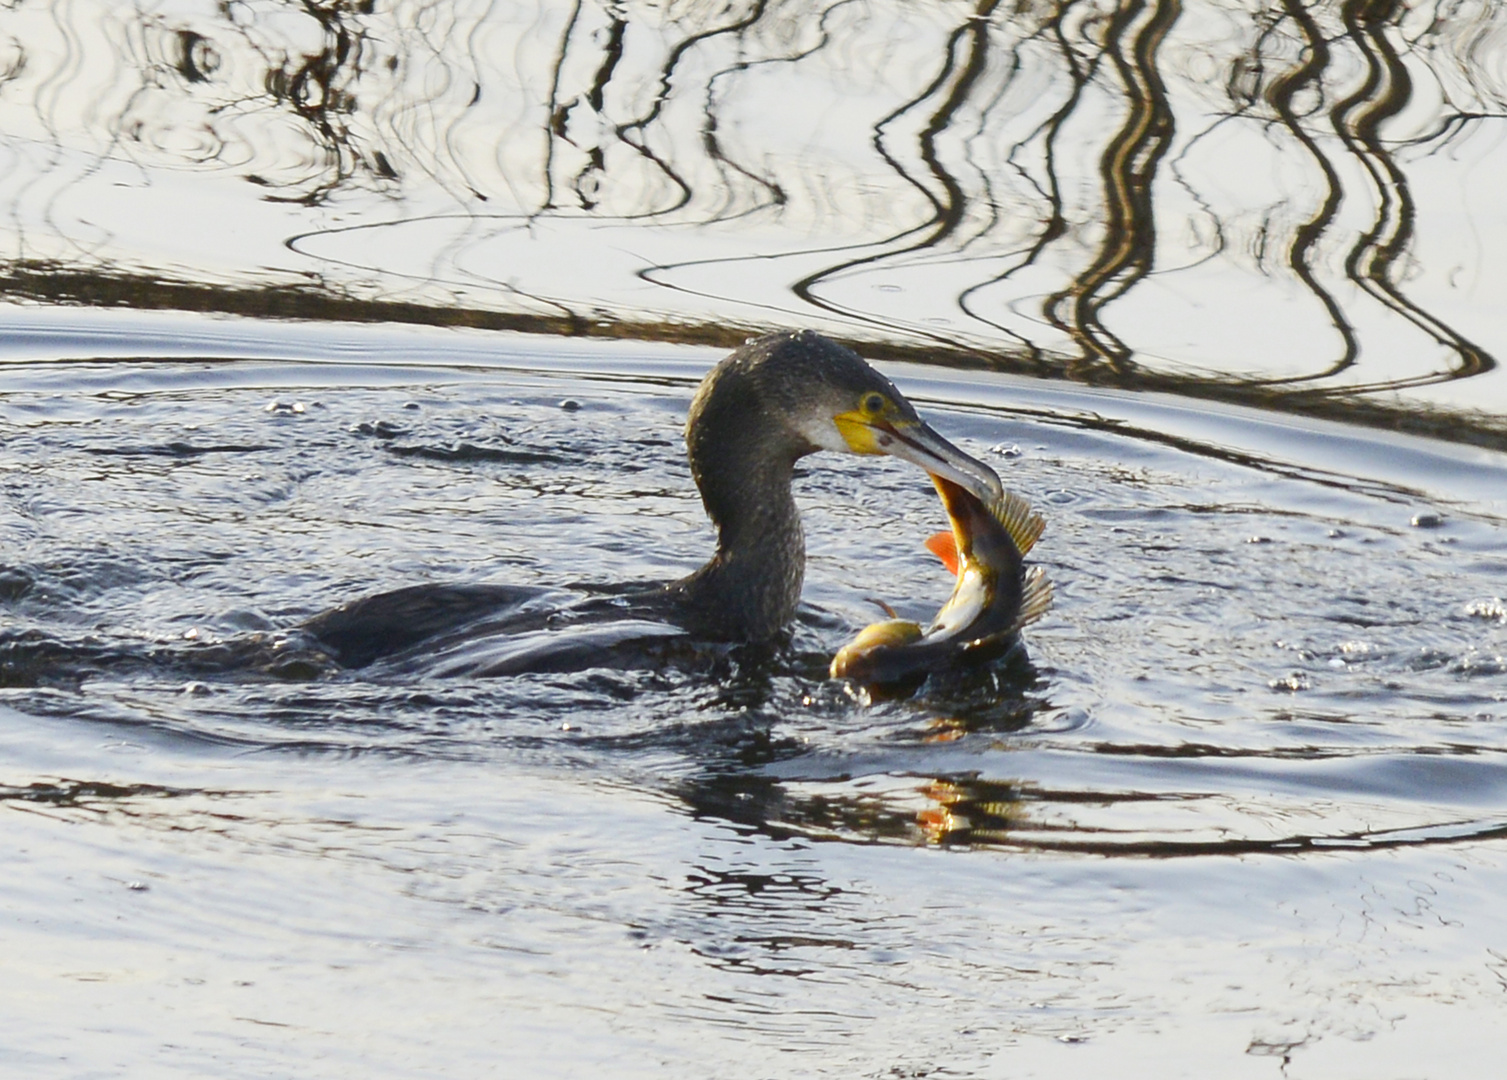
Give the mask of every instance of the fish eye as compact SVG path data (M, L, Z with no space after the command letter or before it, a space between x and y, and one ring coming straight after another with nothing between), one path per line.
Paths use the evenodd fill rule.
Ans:
M881 414L884 410L887 403L884 395L878 392L870 392L861 399L861 409L865 414L873 416Z

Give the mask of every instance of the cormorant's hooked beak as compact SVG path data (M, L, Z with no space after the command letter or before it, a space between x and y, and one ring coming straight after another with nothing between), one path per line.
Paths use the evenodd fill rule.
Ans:
M923 421L894 416L872 417L855 412L842 414L833 418L850 449L861 454L887 454L914 464L933 475L943 477L976 496L986 505L995 505L1003 496L1002 482L992 468L955 447Z

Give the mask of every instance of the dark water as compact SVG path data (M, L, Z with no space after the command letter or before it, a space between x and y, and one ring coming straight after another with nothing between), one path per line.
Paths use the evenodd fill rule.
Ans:
M1507 103L1503 7L1485 0L1250 0L977 0L919 5L883 0L750 0L664 4L571 0L503 5L425 0L161 0L124 7L95 0L31 0L0 8L0 291L12 296L272 314L318 314L730 342L746 327L806 326L935 359L967 357L997 367L1283 403L1287 408L1415 423L1439 408L1503 437L1504 223L1498 191ZM1457 436L1462 422L1431 418L1426 427Z
M697 564L712 541L683 462L679 430L693 385L715 351L386 328L365 330L154 316L17 312L0 411L0 781L7 860L0 1060L31 1075L1054 1076L1083 1066L1187 1075L1483 1075L1494 1067L1507 966L1504 727L1507 723L1506 459L1494 453L1151 396L910 367L892 371L939 429L990 462L1049 519L1037 555L1059 588L1056 611L1027 635L1035 677L868 705L824 677L827 656L886 599L918 616L936 609L951 583L920 543L942 520L924 476L898 463L815 456L798 484L811 550L805 605L790 645L771 658L735 653L707 669L605 670L488 680L386 675L223 658L220 645L279 634L330 604L397 584L455 580L551 585L674 577Z

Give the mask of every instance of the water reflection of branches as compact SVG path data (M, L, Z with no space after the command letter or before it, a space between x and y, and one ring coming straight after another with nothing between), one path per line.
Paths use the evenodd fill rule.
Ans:
M1068 225L1057 162L1058 142L1066 123L1076 110L1085 89L1097 71L1100 55L1084 60L1070 42L1064 28L1064 18L1073 5L1067 0L1052 13L1036 36L1050 37L1055 43L1068 77L1069 91L1063 103L1043 122L1011 148L1006 160L1047 206L1035 240L1018 259L997 275L964 289L958 296L958 307L974 320L1005 332L1025 346L1033 359L1041 359L1041 350L1025 336L980 310L973 302L973 296L1002 283L1021 270L1036 263L1049 246L1067 233ZM1040 140L1043 181L1037 181L1020 161L1025 147Z
M166 45L127 49L117 63L146 87L111 120L114 133L181 124L180 102L196 104L207 140L192 165L238 171L273 200L313 209L358 190L407 201L403 220L462 222L432 254L430 284L495 287L495 276L457 268L499 236L488 221L666 225L706 237L713 251L655 248L631 273L665 288L791 317L812 311L910 338L1069 357L1068 368L1085 377L1132 373L1143 341L1106 318L1151 278L1187 270L1161 178L1170 172L1220 239L1194 266L1255 258L1242 272L1294 279L1340 337L1339 356L1282 383L1310 390L1357 365L1370 338L1402 320L1452 354L1446 368L1386 382L1395 387L1488 371L1495 361L1407 293L1420 218L1400 150L1444 147L1507 108L1486 52L1504 19L1487 6L1440 0L1430 12L1389 0L1275 0L1223 12L1238 33L1227 42L1198 41L1199 19L1184 19L1180 0L949 0L922 8L872 0L690 0L668 5L586 0L529 9L405 0L381 8L367 0L245 0L193 19L139 16ZM1302 179L1274 190L1249 246L1231 242L1248 207L1217 211L1218 174L1200 177L1192 150L1217 127L1264 132L1274 152L1299 147ZM860 280L894 291L900 275L941 297L894 309L852 291ZM772 263L791 267L778 293L756 294L702 269L754 267L766 279ZM543 302L573 312L612 301L527 288ZM20 46L0 56L0 78L23 82L32 59ZM391 224L349 202L342 235ZM834 150L818 144L840 121L865 136ZM423 268L369 265L372 274L421 281ZM356 273L367 248L350 261L332 243L326 266ZM1438 106L1412 88L1423 71L1439 80ZM800 114L806 86L822 92L815 122ZM165 159L190 156L165 137L148 149ZM1189 65L1212 57L1219 70L1194 78ZM304 236L331 223L316 218L289 229ZM1366 225L1341 219L1359 206L1372 207ZM1280 273L1266 258L1283 251Z
M1300 0L1284 0L1284 11L1298 26L1304 42L1306 57L1297 67L1277 77L1267 90L1267 98L1283 124L1305 149L1323 176L1323 201L1317 212L1295 230L1288 252L1288 263L1301 282L1318 298L1343 342L1342 357L1326 369L1303 378L1324 378L1344 370L1354 363L1359 351L1359 343L1354 330L1333 294L1318 281L1311 264L1314 247L1333 222L1342 201L1342 185L1336 169L1297 114L1294 103L1300 92L1316 86L1331 62L1329 47L1315 20Z
M555 209L553 165L555 157L554 140L562 141L582 151L587 159L570 181L581 209L589 211L598 209L600 188L607 182L607 152L610 145L622 145L651 165L676 193L667 201L657 197L626 217L667 215L686 206L695 195L691 184L670 158L650 146L650 131L661 119L684 61L699 46L720 36L741 37L764 18L769 0L753 0L744 12L719 25L694 30L670 44L655 79L656 86L645 108L624 120L611 120L607 96L624 54L626 36L630 24L623 7L608 8L609 21L600 46L591 43L584 47L600 49L600 58L586 91L566 101L559 100L563 69L579 36L581 5L576 3L553 64L546 163L544 210ZM577 138L571 135L572 112L583 106L612 129L608 145L589 135ZM713 132L716 118L709 105L702 132ZM631 101L636 87L628 86L621 96ZM716 148L715 139L706 138L708 151ZM631 81L640 75L632 70L625 77ZM597 35L585 35L589 43Z
M1127 108L1125 120L1109 141L1099 161L1104 193L1103 222L1104 240L1096 257L1068 288L1047 299L1046 312L1052 323L1070 334L1081 349L1083 361L1104 361L1116 373L1127 370L1132 350L1102 324L1101 312L1105 305L1124 294L1151 271L1155 258L1156 234L1152 190L1159 163L1170 145L1175 126L1163 81L1157 66L1157 50L1181 12L1179 0L1155 0L1150 9L1140 0L1132 0L1115 12L1106 31L1104 47L1119 75ZM1125 48L1125 38L1138 23L1133 35Z
M352 17L372 15L374 0L302 0L301 8L318 23L323 40L318 51L293 58L287 55L268 65L265 86L272 99L292 110L315 136L326 161L326 178L310 189L291 197L296 201L312 205L323 201L364 163L377 178L394 181L398 176L384 151L374 147L365 161L358 149L348 119L358 108L355 84L360 76L367 33ZM274 201L289 197L270 192L268 198Z
M1494 368L1496 362L1480 348L1408 299L1397 284L1400 262L1406 257L1414 235L1416 210L1408 179L1380 135L1383 124L1401 114L1412 99L1412 81L1402 57L1388 36L1405 12L1396 0L1346 0L1340 11L1343 38L1356 48L1365 66L1365 77L1356 88L1329 107L1326 120L1342 146L1362 167L1374 190L1376 211L1372 226L1356 239L1343 262L1346 277L1372 297L1455 353L1459 361L1446 371L1378 383L1362 389L1393 389L1475 374ZM1310 128L1310 118L1321 111L1328 89L1323 79L1333 65L1329 40L1311 11L1298 0L1284 0L1284 15L1295 23L1302 38L1304 57L1298 66L1275 79L1265 94L1283 127L1301 144L1323 176L1323 199L1316 213L1294 231L1287 264L1323 306L1344 344L1341 356L1324 370L1280 381L1294 383L1326 379L1355 365L1361 346L1352 322L1331 291L1320 283L1313 269L1314 253L1321 238L1332 228L1346 193L1337 168ZM1302 93L1310 93L1316 103L1300 116L1294 103Z
M941 68L920 95L887 114L874 125L873 147L884 162L933 208L929 220L912 225L883 243L913 235L917 238L902 247L847 260L798 280L792 287L796 295L816 307L872 321L874 317L836 305L817 294L818 284L880 260L891 260L911 252L936 248L958 231L971 202L961 183L942 162L937 146L938 138L953 126L962 107L969 102L988 67L990 46L989 22L999 0L981 0L975 10L949 34ZM887 132L896 121L939 93L942 99L923 125L917 139L919 156L940 191L936 191L910 173L900 159L887 148Z
M1386 33L1404 10L1398 0L1348 0L1341 9L1346 32L1366 58L1367 78L1360 91L1336 104L1330 116L1344 144L1363 163L1380 197L1375 225L1363 235L1345 262L1346 274L1369 293L1459 355L1459 366L1441 376L1392 381L1387 388L1431 382L1442 378L1476 374L1496 366L1493 358L1405 297L1395 283L1397 263L1406 255L1413 236L1415 206L1408 180L1380 139L1381 123L1399 114L1411 98L1411 81L1407 68Z

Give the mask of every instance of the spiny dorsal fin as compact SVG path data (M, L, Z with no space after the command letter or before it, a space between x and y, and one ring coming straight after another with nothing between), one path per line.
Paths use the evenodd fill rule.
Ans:
M1033 510L1029 502L1020 495L1008 491L990 508L993 514L1010 536L1022 556L1027 554L1042 534L1045 527L1044 519Z
M1043 617L1051 607L1053 600L1053 587L1041 567L1033 566L1025 571L1020 608L1009 632L1015 633Z

